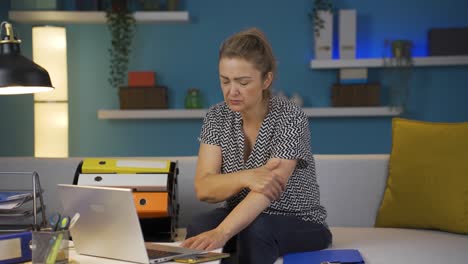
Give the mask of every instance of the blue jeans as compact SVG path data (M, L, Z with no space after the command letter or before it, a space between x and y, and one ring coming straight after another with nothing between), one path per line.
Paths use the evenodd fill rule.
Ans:
M223 251L230 253L234 256L222 262L223 263L262 264L271 264L275 262L277 258L289 253L319 250L326 248L331 244L332 238L332 234L325 225L304 221L292 216L281 216L264 214L262 213L248 226L233 238L227 242ZM187 238L192 237L209 230L213 229L219 225L230 212L227 208L218 208L214 210L200 215L194 218L187 228ZM237 254L232 254L236 251Z

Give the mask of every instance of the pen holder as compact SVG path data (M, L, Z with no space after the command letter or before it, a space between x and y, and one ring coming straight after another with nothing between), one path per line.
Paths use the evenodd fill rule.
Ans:
M68 263L69 257L69 233L67 229L62 231L32 231L32 241L31 245L32 257L32 264L43 264L64 263Z

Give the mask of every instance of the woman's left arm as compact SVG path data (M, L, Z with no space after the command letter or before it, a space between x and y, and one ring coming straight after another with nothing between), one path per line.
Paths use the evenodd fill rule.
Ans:
M207 250L211 250L223 247L226 242L232 237L241 231L256 219L257 216L261 213L269 206L271 202L266 196L261 193L251 191L245 198L244 200L237 205L223 221L219 226L212 230L200 234L194 237L188 239L183 242L181 246L192 248ZM281 162L273 171L275 175L280 177L285 186L296 166L298 160L292 160L273 158L268 161L267 166L269 162Z

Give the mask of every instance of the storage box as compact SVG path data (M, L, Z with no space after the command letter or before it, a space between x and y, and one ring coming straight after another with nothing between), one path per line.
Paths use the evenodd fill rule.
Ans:
M155 72L149 71L136 71L132 72L128 72L128 86L131 87L141 87L156 86L156 77Z
M468 27L463 28L449 28L431 29L428 34L429 49L429 56L441 56L464 55L468 55Z
M380 84L334 84L332 87L331 100L332 98L332 106L376 106L380 105Z
M366 84L368 81L368 69L366 68L343 68L345 69L340 69L338 73L338 80L340 84Z
M332 59L333 33L333 14L328 11L318 11L317 15L318 15L321 20L323 20L323 27L319 29L319 33L314 35L315 55L315 59L319 60L326 59Z
M11 10L19 10L23 11L28 10L36 11L41 10L57 10L58 4L59 6L59 1L55 0L40 0L35 1L31 0L16 0L12 1L9 1L11 6L10 5Z
M340 59L356 59L356 38L357 24L356 20L357 17L357 13L355 9L349 10L339 10L339 55Z
M120 104L120 109L163 109L168 108L167 97L167 87L163 86L151 86L147 87L121 87L119 92Z

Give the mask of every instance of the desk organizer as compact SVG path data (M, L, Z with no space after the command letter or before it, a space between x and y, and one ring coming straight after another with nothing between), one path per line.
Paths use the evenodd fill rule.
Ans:
M27 176L31 177L32 181L32 186L27 189L22 189L18 188L13 190L0 190L2 198L0 201L0 234L5 233L16 233L28 231L35 229L39 229L47 226L45 207L43 196L44 191L41 187L39 178L39 174L35 171L31 172L9 172L1 171L0 176L4 182L15 182L15 185L21 185L22 181L30 181L26 178L18 178L18 175Z
M80 185L125 188L129 188L133 190L133 196L140 223L145 241L150 242L160 241L161 242L170 242L174 241L177 235L176 230L178 226L178 219L179 211L177 178L178 174L178 166L177 162L166 160L143 159L139 160L119 159L109 159L89 158L83 160L79 165L76 171L73 184Z
M40 264L59 263L68 263L69 259L69 233L67 229L62 231L33 231L32 234L31 250L32 252L32 262L36 264Z

